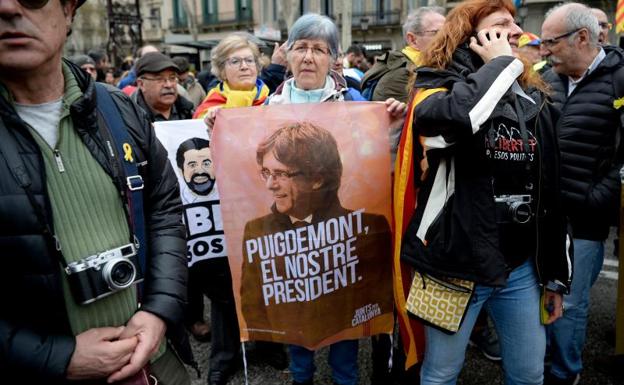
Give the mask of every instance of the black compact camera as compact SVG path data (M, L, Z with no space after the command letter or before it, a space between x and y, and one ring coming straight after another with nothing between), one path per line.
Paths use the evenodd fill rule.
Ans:
M532 199L530 195L502 195L495 197L496 207L496 213L497 223L506 223L527 224L532 218L533 214L531 206Z
M137 250L134 244L128 244L120 247L102 252L68 264L65 270L68 276L69 284L76 302L83 305L88 304L142 281L143 277L139 264Z

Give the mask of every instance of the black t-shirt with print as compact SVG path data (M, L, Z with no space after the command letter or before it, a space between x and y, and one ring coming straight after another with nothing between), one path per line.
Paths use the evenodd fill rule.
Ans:
M534 257L536 250L536 235L535 218L533 217L526 223L521 224L514 222L510 206L520 202L529 203L532 213L535 213L537 201L538 162L537 153L538 149L536 137L531 123L526 123L526 145L521 129L515 121L504 119L496 119L490 126L485 135L485 141L486 155L490 161L493 178L493 194L500 200L496 204L501 250L505 256L507 265L512 269L524 263L530 257ZM520 204L518 217L522 218L526 213Z

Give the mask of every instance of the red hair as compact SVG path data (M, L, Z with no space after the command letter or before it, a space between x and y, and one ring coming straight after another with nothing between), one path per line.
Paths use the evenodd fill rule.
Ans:
M462 2L449 12L443 26L422 55L420 65L437 69L447 69L452 61L453 54L460 45L468 40L475 32L476 27L483 18L497 11L506 10L515 18L516 10L511 0L467 0ZM533 86L545 92L548 88L539 75L532 70L532 66L526 59L520 58L524 65L524 72L518 80L523 87Z

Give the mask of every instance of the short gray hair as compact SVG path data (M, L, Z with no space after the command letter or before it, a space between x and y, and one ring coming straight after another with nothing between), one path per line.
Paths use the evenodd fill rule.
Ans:
M302 39L319 39L327 42L332 58L336 60L339 44L339 35L338 30L334 22L326 16L313 13L308 13L298 18L290 29L287 42L287 49L291 50L295 42Z
M404 39L407 40L407 33L410 32L414 33L419 32L422 28L424 18L427 14L432 13L437 13L445 17L445 8L438 6L424 6L416 9L409 13L402 27L403 35Z
M598 36L600 32L600 28L597 17L592 13L590 8L583 4L579 3L563 3L552 8L546 13L545 18L550 17L553 12L563 7L570 7L565 11L567 11L564 18L564 24L568 32L584 28L588 29L590 42L591 43L598 46ZM568 42L571 42L574 38L574 34L568 38Z

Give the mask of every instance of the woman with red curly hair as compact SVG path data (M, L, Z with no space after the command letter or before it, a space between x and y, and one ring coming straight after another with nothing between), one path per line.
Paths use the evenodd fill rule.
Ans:
M515 56L518 40L523 31L514 21L514 8L510 0L469 0L461 3L448 14L446 21L422 57L422 67L417 70L415 87L417 104L414 110L413 131L418 147L413 156L427 169L421 170L416 210L405 235L400 256L419 273L438 280L459 279L470 282L475 286L458 332L449 335L433 326L426 326L426 349L421 374L421 384L454 384L461 370L470 334L480 310L485 307L492 318L499 336L506 384L542 384L546 338L543 324L552 322L562 315L562 294L570 289L571 271L566 222L559 204L558 149L554 126L558 114L547 99L545 85L526 62Z

